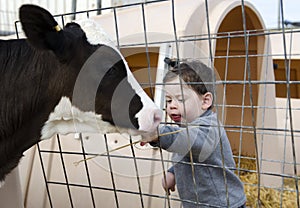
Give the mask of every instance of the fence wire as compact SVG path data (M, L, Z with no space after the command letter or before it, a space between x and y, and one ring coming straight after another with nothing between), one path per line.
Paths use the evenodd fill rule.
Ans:
M229 136L237 167L234 170L244 183L248 207L299 207L299 162L300 128L298 120L300 113L300 60L299 45L294 45L300 38L300 28L294 27L287 27L284 23L284 14L281 8L281 27L277 29L248 29L247 8L244 0L239 1L239 7L242 20L242 27L237 30L228 31L220 30L216 33L209 32L202 34L180 36L177 28L178 18L175 13L176 1L150 1L97 9L66 13L55 16L63 25L70 16L79 15L90 17L93 12L108 10L113 13L116 41L118 49L135 48L143 48L146 62L144 64L148 74L148 81L139 83L150 88L150 96L153 97L157 88L164 84L156 81L151 75L151 48L165 44L173 46L175 58L181 59L180 46L185 43L191 43L197 45L208 43L208 52L202 55L201 60L207 60L220 73L220 78L213 83L217 86L222 86L221 97L221 102L216 103L216 110L220 117L220 122L218 126L225 128ZM117 146L122 143L117 135L97 135L79 134L79 139L62 138L58 135L56 139L38 144L38 153L40 160L40 167L45 184L43 207L75 207L101 207L180 207L182 201L176 192L170 195L165 194L160 185L161 177L165 177L165 173L172 162L168 153L161 149L142 149L135 144L133 139L129 137L125 141L131 146L119 152L110 152L113 146ZM146 7L155 5L159 6L162 2L168 4L172 10L171 16L165 18L171 18L173 39L151 41L149 37ZM122 44L119 17L119 12L128 8L136 8L142 15L143 41L128 42ZM95 156L100 153L86 150L87 143L96 139L100 140L96 144L103 145L104 154L98 156L98 161L86 159ZM210 12L209 8L211 1L205 0L201 12L205 10L206 22L199 22L194 25L200 28L203 24L207 26L207 31L211 31ZM254 53L251 45L254 39L257 41L264 40L267 49ZM281 125L269 125L269 118L276 118L271 114L280 112L282 116ZM268 50L275 38L284 50L273 52ZM222 168L207 164L193 162L189 164L193 167L198 165L225 169L224 160ZM124 169L131 169L130 173L120 173L118 168L122 163L127 165ZM242 46L235 51L231 49L233 43L241 40ZM271 151L266 147L274 142L278 142L278 149ZM283 157L273 157L277 151L282 151ZM85 161L76 167L71 161L79 161ZM144 167L150 167L151 172L145 174ZM29 197L32 192L29 187L25 196ZM21 31L17 21L16 26L17 34ZM268 58L273 62L261 63ZM270 87L275 87L274 93L269 91ZM282 9L285 2L279 1ZM159 23L159 18L150 20ZM74 143L74 147L68 147L69 143ZM230 93L236 89L238 94ZM230 206L229 201L227 194L227 205ZM275 186L273 181L280 181ZM226 182L226 173L223 178ZM270 165L275 168L269 169ZM270 103L270 99L275 102ZM165 120L163 124L169 121Z

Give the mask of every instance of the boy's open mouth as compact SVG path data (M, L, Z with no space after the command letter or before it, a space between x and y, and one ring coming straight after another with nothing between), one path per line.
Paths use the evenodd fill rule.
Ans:
M180 122L181 120L181 115L177 114L171 114L171 116L170 116L172 120L176 122Z

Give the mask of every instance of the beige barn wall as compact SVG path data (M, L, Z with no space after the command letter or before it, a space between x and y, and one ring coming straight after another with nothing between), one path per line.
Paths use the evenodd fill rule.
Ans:
M281 165L282 173L290 175L294 175L294 170L293 147L292 142L291 127L289 111L287 109L288 105L287 104L287 98L276 98L277 114L277 129L286 129L286 132L280 132L280 136L279 145L282 152L282 156L281 161L285 163ZM298 132L293 132L294 140L294 144L295 156L298 163L300 156L300 135L299 131L300 127L300 113L299 109L300 103L300 99L291 99L292 113L292 120L293 130ZM300 165L296 165L298 174L300 170Z
M113 189L113 181L117 191L118 201L121 207L136 207L141 205L141 202L134 164L130 147L111 153L122 158L114 157L111 158L112 172L114 179L112 182L110 170L107 157L98 157L87 161L91 182L94 187L102 187L93 189L94 196L96 207L116 207L116 201ZM32 164L32 171L30 174L30 180L25 180L26 173L21 172L21 178L26 207L34 208L49 207L48 196L45 187L41 164L37 152L35 152L35 156L33 160L27 161L22 161L20 169ZM62 185L49 183L50 196L54 207L68 207L70 204L65 178L64 177L60 154L56 153L52 154L46 153L42 153L43 162L48 181L62 183ZM137 165L141 186L141 192L144 194L151 194L159 196L163 196L164 192L161 187L161 181L162 173L161 162L152 162L148 160L137 159ZM63 156L69 184L79 184L88 186L88 182L84 162L76 166L74 163L83 159L82 155L64 154ZM102 153L106 152L104 136L97 134L84 134L83 137L86 153ZM73 203L77 207L92 207L92 202L89 188L82 188L70 186ZM60 136L61 147L63 152L82 152L81 147L80 140L74 139L74 135ZM123 135L111 134L107 137L109 150L129 143L129 138ZM154 158L159 159L160 155L157 150L149 149L143 150L135 149L136 158ZM165 202L164 199L152 197L145 195L143 199L145 207L163 207ZM56 137L49 140L40 142L40 148L44 151L58 151L58 143ZM179 207L178 202L173 201L171 207ZM177 193L171 195L176 198ZM163 155L167 159L169 155ZM165 164L167 168L169 164Z

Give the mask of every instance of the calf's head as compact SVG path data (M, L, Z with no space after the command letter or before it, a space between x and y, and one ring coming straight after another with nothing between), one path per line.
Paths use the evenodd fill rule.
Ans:
M23 5L20 9L20 20L24 31L30 44L38 50L49 50L53 52L57 58L58 64L58 69L52 70L62 70L66 78L62 83L54 83L58 80L49 77L50 82L49 86L54 86L53 89L61 88L60 100L49 116L42 131L42 139L52 137L55 133L90 132L106 133L119 131L117 127L128 129L132 132L146 131L154 131L160 122L162 113L142 89L133 76L125 60L118 50L113 46L103 31L96 23L91 20L80 21L79 23L68 23L64 28L60 28L51 14L47 11L37 6L29 5Z

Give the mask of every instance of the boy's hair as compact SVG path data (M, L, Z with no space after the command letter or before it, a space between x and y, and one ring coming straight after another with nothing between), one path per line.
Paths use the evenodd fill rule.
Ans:
M215 81L214 76L214 71L210 68L201 62L197 60L193 60L191 61L186 61L174 66L172 69L167 72L163 80L164 84L165 83L172 80L178 76L191 87L194 91L200 95L203 95L208 92L211 92L213 96L215 91L214 89L215 87L213 83Z

